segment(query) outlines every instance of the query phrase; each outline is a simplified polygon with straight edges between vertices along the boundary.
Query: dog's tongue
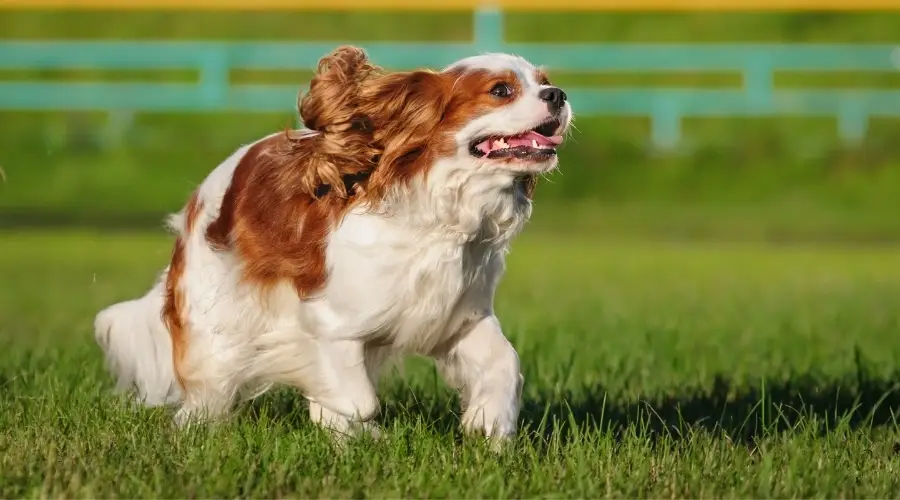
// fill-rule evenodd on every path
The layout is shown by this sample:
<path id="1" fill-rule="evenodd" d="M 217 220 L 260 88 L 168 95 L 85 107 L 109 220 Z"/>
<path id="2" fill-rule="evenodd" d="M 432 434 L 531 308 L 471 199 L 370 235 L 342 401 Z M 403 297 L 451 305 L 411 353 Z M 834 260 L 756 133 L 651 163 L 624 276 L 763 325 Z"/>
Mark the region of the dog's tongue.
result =
<path id="1" fill-rule="evenodd" d="M 562 142 L 562 136 L 555 136 L 547 137 L 534 131 L 529 131 L 527 133 L 511 137 L 507 139 L 507 143 L 512 147 L 521 146 L 532 146 L 536 143 L 538 147 L 552 147 L 558 145 Z"/>
<path id="2" fill-rule="evenodd" d="M 480 143 L 475 147 L 486 154 L 498 149 L 504 149 L 502 145 L 505 143 L 507 147 L 518 147 L 522 146 L 531 147 L 546 147 L 551 148 L 562 143 L 563 137 L 557 135 L 548 137 L 540 134 L 534 131 L 530 131 L 519 135 L 500 138 L 490 138 Z"/>

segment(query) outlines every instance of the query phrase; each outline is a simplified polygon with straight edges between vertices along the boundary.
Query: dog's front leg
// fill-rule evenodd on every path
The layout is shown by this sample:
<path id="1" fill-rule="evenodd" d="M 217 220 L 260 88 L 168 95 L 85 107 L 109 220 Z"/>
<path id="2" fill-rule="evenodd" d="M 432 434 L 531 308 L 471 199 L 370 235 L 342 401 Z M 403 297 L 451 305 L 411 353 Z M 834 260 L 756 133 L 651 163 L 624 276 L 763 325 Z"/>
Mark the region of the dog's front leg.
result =
<path id="1" fill-rule="evenodd" d="M 374 370 L 379 359 L 362 341 L 349 339 L 333 340 L 327 338 L 315 338 L 302 332 L 298 327 L 290 326 L 285 328 L 275 329 L 254 337 L 252 365 L 247 377 L 267 384 L 276 383 L 291 385 L 299 389 L 310 402 L 310 417 L 313 422 L 332 431 L 340 437 L 347 435 L 353 436 L 366 431 L 377 434 L 373 420 L 381 410 L 370 372 Z"/>
<path id="2" fill-rule="evenodd" d="M 481 432 L 498 442 L 515 435 L 520 406 L 521 393 L 523 381 L 517 352 L 503 334 L 498 319 L 493 315 L 480 319 L 456 344 L 446 355 L 437 360 L 438 367 L 450 385 L 460 390 L 464 410 L 462 421 L 465 430 L 476 433 Z"/>
<path id="3" fill-rule="evenodd" d="M 316 362 L 318 375 L 315 385 L 306 384 L 306 395 L 310 402 L 310 416 L 312 421 L 342 436 L 350 436 L 357 435 L 361 432 L 367 432 L 377 438 L 380 433 L 372 420 L 379 414 L 380 407 L 373 382 L 369 374 L 365 347 L 362 342 L 345 340 L 330 342 L 325 341 L 319 344 Z"/>

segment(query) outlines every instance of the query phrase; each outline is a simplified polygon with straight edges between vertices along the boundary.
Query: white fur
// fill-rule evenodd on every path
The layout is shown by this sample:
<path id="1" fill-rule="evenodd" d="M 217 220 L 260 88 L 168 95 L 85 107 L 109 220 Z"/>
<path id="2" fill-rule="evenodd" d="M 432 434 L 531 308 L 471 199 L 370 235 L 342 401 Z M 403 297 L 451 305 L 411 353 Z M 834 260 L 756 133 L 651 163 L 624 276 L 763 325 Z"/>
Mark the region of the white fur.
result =
<path id="1" fill-rule="evenodd" d="M 162 320 L 164 273 L 144 297 L 115 304 L 101 311 L 95 318 L 95 337 L 106 353 L 107 368 L 117 375 L 117 389 L 121 391 L 132 390 L 150 407 L 177 402 L 181 397 L 181 390 L 175 379 L 174 368 L 172 364 L 172 346 L 169 333 Z"/>
<path id="2" fill-rule="evenodd" d="M 414 353 L 433 357 L 450 385 L 460 389 L 464 406 L 463 426 L 500 439 L 515 434 L 523 380 L 516 351 L 504 336 L 493 310 L 493 299 L 511 241 L 531 214 L 531 202 L 523 195 L 516 178 L 525 173 L 544 173 L 556 167 L 556 158 L 543 163 L 503 163 L 471 157 L 468 143 L 485 134 L 512 134 L 535 127 L 549 117 L 547 105 L 536 96 L 541 88 L 534 79 L 535 68 L 521 58 L 492 53 L 461 61 L 452 67 L 517 71 L 525 94 L 500 110 L 474 118 L 455 136 L 459 147 L 455 155 L 437 160 L 425 178 L 417 178 L 409 188 L 391 192 L 377 213 L 360 206 L 349 212 L 327 241 L 328 282 L 313 300 L 301 301 L 287 282 L 264 295 L 256 289 L 238 283 L 242 265 L 233 254 L 213 252 L 203 237 L 206 227 L 217 217 L 222 198 L 246 145 L 213 170 L 198 189 L 203 208 L 188 235 L 180 214 L 172 218 L 172 226 L 185 240 L 185 270 L 182 280 L 188 315 L 188 350 L 181 375 L 192 389 L 181 395 L 172 367 L 171 343 L 160 317 L 162 284 L 158 284 L 143 298 L 113 305 L 97 315 L 97 338 L 120 385 L 136 384 L 138 395 L 150 405 L 179 401 L 178 422 L 196 417 L 215 418 L 227 412 L 239 392 L 250 390 L 257 394 L 276 382 L 296 386 L 310 402 L 311 419 L 342 434 L 373 427 L 371 421 L 380 410 L 374 387 L 381 363 L 393 355 Z M 564 134 L 573 116 L 567 103 L 562 116 Z"/>

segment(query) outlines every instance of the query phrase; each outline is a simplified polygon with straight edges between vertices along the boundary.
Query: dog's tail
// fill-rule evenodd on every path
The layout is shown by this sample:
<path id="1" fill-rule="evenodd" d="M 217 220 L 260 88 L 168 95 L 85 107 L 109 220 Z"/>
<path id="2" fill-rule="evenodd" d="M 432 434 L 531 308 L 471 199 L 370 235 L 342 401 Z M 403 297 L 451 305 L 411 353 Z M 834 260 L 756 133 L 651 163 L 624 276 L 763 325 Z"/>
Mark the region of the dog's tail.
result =
<path id="1" fill-rule="evenodd" d="M 98 313 L 94 322 L 96 340 L 104 352 L 107 369 L 116 377 L 118 391 L 134 391 L 139 400 L 150 407 L 174 403 L 181 399 L 181 389 L 176 379 L 172 351 L 172 340 L 161 316 L 164 300 L 166 271 L 161 277 L 146 295 L 137 299 L 120 302 L 107 307 Z"/>

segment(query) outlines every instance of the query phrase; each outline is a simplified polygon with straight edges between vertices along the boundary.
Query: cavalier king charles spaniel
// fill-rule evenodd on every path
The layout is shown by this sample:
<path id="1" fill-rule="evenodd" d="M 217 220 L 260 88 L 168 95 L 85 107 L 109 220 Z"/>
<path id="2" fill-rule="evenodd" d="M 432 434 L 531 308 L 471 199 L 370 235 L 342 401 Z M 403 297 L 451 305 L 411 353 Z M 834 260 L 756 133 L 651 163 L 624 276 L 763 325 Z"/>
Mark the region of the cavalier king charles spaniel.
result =
<path id="1" fill-rule="evenodd" d="M 272 134 L 237 150 L 208 175 L 169 223 L 175 238 L 171 261 L 145 296 L 111 305 L 95 316 L 95 334 L 119 389 L 130 389 L 146 405 L 177 404 L 176 423 L 222 418 L 239 397 L 255 397 L 276 383 L 296 387 L 309 402 L 310 419 L 341 436 L 378 431 L 372 420 L 380 413 L 375 383 L 380 369 L 393 355 L 416 354 L 433 358 L 447 383 L 460 391 L 465 429 L 500 441 L 516 434 L 523 379 L 517 352 L 504 335 L 492 305 L 511 242 L 530 216 L 536 178 L 558 168 L 557 151 L 574 117 L 565 92 L 551 83 L 544 72 L 520 57 L 504 54 L 479 55 L 460 60 L 441 71 L 388 72 L 372 64 L 363 50 L 345 45 L 321 59 L 307 93 L 297 103 L 305 129 Z"/>

